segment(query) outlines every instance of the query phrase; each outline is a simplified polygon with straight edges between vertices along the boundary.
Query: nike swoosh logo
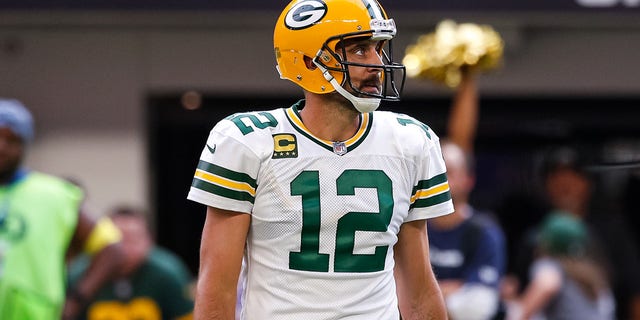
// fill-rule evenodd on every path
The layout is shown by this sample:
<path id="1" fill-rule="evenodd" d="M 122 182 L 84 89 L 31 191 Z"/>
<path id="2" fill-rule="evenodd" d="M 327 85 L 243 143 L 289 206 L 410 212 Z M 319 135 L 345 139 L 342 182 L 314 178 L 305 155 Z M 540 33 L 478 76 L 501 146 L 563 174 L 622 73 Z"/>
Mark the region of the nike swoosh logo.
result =
<path id="1" fill-rule="evenodd" d="M 213 148 L 207 144 L 206 145 L 207 147 L 210 152 L 210 153 L 214 154 L 212 153 L 216 153 L 215 152 L 217 146 L 218 145 L 214 144 Z"/>

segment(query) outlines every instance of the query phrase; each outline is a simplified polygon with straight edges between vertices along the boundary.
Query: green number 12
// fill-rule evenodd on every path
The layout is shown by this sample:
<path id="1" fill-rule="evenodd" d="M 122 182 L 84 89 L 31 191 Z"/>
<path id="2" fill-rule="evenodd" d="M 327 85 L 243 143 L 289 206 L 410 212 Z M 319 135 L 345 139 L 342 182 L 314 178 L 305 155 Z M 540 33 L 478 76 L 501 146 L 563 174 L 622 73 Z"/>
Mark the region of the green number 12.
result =
<path id="1" fill-rule="evenodd" d="M 393 189 L 391 179 L 381 170 L 346 170 L 336 180 L 337 196 L 355 196 L 355 188 L 371 188 L 377 190 L 379 212 L 350 212 L 341 217 L 338 221 L 335 243 L 334 272 L 372 272 L 379 271 L 384 269 L 388 246 L 376 246 L 374 254 L 353 254 L 356 231 L 386 232 L 393 214 Z M 303 217 L 300 252 L 289 252 L 289 268 L 304 271 L 329 272 L 329 254 L 319 252 L 320 242 L 321 211 L 320 196 L 320 184 L 318 171 L 302 171 L 291 183 L 291 195 L 297 195 L 302 196 L 302 207 Z"/>

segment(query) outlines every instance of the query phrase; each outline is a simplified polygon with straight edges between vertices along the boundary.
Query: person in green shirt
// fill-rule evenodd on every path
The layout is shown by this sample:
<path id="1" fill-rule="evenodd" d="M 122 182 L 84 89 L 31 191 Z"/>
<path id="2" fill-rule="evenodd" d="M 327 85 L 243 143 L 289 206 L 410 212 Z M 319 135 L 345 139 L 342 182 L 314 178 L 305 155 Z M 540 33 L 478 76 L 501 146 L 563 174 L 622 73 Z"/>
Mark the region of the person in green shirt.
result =
<path id="1" fill-rule="evenodd" d="M 115 279 L 101 288 L 92 301 L 87 304 L 79 319 L 92 320 L 129 320 L 192 319 L 193 303 L 193 279 L 188 269 L 179 257 L 171 252 L 156 245 L 149 226 L 146 214 L 143 210 L 127 206 L 120 206 L 111 210 L 109 217 L 122 233 L 122 241 L 125 252 L 125 264 L 120 273 Z M 71 264 L 69 271 L 70 283 L 74 284 L 87 266 L 87 259 L 81 258 Z"/>
<path id="2" fill-rule="evenodd" d="M 119 232 L 108 219 L 97 220 L 83 210 L 82 203 L 84 193 L 79 187 L 66 180 L 24 168 L 22 164 L 25 153 L 33 138 L 33 119 L 30 112 L 17 100 L 0 98 L 0 319 L 7 320 L 38 319 L 73 319 L 85 301 L 92 297 L 99 287 L 120 269 L 124 257 L 121 245 Z M 79 277 L 79 281 L 71 288 L 65 288 L 66 260 L 81 252 L 86 252 L 91 257 L 90 267 Z"/>

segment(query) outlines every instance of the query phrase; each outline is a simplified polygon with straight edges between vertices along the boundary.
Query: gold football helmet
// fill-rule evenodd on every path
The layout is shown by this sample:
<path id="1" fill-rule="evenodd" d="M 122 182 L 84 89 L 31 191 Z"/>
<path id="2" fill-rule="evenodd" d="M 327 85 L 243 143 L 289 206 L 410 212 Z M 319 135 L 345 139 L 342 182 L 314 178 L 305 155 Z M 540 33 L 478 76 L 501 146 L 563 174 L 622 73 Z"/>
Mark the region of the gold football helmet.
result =
<path id="1" fill-rule="evenodd" d="M 318 94 L 323 94 L 337 91 L 351 101 L 360 112 L 370 112 L 377 108 L 381 100 L 399 100 L 405 78 L 405 67 L 401 64 L 393 61 L 391 42 L 396 33 L 396 27 L 393 19 L 389 19 L 385 11 L 376 0 L 293 0 L 281 13 L 274 30 L 274 47 L 278 69 L 281 78 L 290 80 L 306 90 Z M 363 37 L 378 41 L 382 41 L 384 45 L 380 46 L 381 65 L 374 65 L 351 62 L 346 60 L 346 53 L 337 45 L 347 39 Z M 348 66 L 358 66 L 379 69 L 383 83 L 381 92 L 377 94 L 360 91 L 351 83 Z M 308 68 L 304 58 L 311 59 L 317 68 Z M 347 85 L 355 95 L 346 90 Z"/>

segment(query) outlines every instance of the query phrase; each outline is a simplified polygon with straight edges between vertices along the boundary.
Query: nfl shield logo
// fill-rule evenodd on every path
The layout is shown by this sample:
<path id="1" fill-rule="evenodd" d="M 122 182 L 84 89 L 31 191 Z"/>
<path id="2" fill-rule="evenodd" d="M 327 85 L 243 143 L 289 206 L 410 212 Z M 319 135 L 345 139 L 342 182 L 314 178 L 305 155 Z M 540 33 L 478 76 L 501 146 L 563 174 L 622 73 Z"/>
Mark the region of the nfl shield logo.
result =
<path id="1" fill-rule="evenodd" d="M 347 153 L 347 148 L 345 143 L 343 142 L 333 142 L 333 152 L 336 154 L 341 156 Z"/>

